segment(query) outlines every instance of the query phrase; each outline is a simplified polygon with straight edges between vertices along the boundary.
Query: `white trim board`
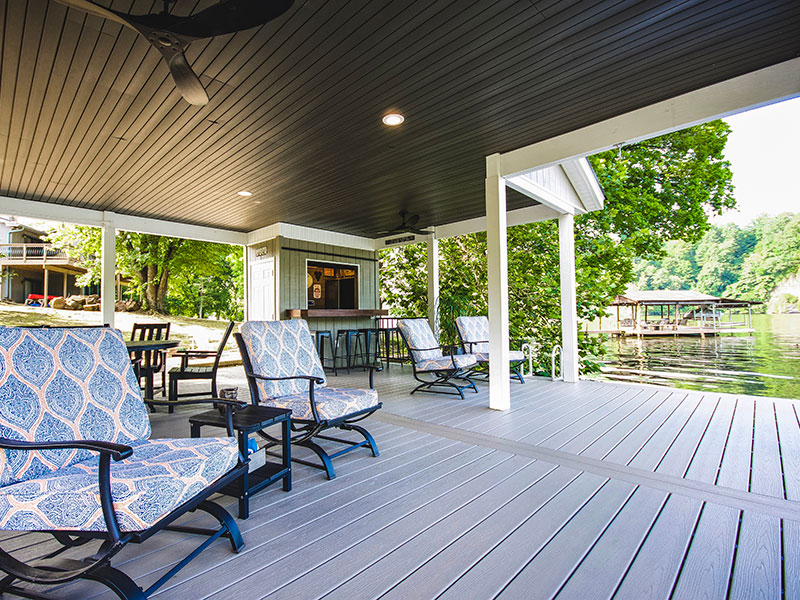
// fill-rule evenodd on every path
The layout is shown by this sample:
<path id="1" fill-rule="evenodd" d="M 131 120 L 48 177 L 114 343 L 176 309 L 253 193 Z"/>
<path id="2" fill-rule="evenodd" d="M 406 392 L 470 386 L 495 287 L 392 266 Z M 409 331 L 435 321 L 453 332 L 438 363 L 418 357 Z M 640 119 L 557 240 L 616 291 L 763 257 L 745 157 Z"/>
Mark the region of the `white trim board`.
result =
<path id="1" fill-rule="evenodd" d="M 362 250 L 373 251 L 377 248 L 374 239 L 331 231 L 303 226 L 279 222 L 250 232 L 246 236 L 246 242 L 248 246 L 255 245 L 279 237 L 296 240 Z"/>

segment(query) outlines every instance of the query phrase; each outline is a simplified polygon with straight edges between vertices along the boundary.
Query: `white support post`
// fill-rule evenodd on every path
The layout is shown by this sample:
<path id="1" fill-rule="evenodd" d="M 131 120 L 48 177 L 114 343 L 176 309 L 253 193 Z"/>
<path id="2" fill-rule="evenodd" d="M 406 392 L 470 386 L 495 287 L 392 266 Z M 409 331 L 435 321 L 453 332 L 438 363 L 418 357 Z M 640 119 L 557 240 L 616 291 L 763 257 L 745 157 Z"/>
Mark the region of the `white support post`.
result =
<path id="1" fill-rule="evenodd" d="M 575 265 L 574 230 L 574 218 L 572 214 L 563 214 L 558 217 L 561 299 L 562 343 L 562 370 L 564 382 L 577 382 L 579 373 L 576 282 Z"/>
<path id="2" fill-rule="evenodd" d="M 437 311 L 440 290 L 439 283 L 439 269 L 438 240 L 432 236 L 426 241 L 427 247 L 427 308 L 429 324 L 437 340 L 439 339 L 439 321 Z"/>
<path id="3" fill-rule="evenodd" d="M 116 232 L 114 224 L 114 214 L 110 212 L 103 212 L 103 217 L 101 241 L 101 317 L 102 323 L 106 323 L 113 327 L 114 323 L 115 299 L 115 244 Z"/>
<path id="4" fill-rule="evenodd" d="M 249 258 L 248 248 L 246 245 L 242 247 L 243 257 L 243 308 L 243 317 L 246 322 L 248 319 L 250 284 L 249 275 L 250 277 Z"/>
<path id="5" fill-rule="evenodd" d="M 501 175 L 501 162 L 500 155 L 496 154 L 487 157 L 486 162 L 487 167 L 485 191 L 486 195 L 487 252 L 488 272 L 488 299 L 490 376 L 489 387 L 489 407 L 498 410 L 510 409 L 509 346 L 508 259 L 507 254 L 507 222 L 505 181 Z"/>
<path id="6" fill-rule="evenodd" d="M 43 277 L 44 277 L 43 284 L 43 293 L 44 297 L 42 307 L 48 307 L 49 305 L 48 301 L 49 289 L 49 271 L 45 266 Z"/>

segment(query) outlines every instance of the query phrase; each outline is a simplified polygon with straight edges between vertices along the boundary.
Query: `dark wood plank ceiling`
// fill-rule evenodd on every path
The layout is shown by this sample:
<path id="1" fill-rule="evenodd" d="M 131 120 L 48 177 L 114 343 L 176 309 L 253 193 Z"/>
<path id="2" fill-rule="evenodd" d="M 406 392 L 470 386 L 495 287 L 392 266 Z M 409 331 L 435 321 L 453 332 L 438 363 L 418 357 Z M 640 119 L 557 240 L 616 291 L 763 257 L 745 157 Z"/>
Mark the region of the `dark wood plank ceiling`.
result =
<path id="1" fill-rule="evenodd" d="M 492 0 L 328 0 L 297 0 L 288 13 L 263 27 L 194 44 L 186 54 L 212 97 L 205 108 L 183 102 L 157 52 L 131 30 L 47 0 L 0 0 L 2 67 L 0 75 L 0 194 L 16 197 L 246 231 L 280 221 L 370 236 L 399 224 L 398 209 L 420 214 L 422 227 L 484 215 L 484 156 L 533 143 L 664 99 L 793 58 L 800 49 L 800 1 Z M 161 0 L 104 0 L 105 5 L 128 12 L 160 11 Z M 388 109 L 400 110 L 408 118 L 400 128 L 388 129 L 379 120 Z M 177 0 L 175 10 L 187 15 L 209 4 L 211 0 Z M 508 201 L 513 208 L 530 202 L 516 194 Z M 251 198 L 236 196 L 239 189 L 254 192 Z"/>

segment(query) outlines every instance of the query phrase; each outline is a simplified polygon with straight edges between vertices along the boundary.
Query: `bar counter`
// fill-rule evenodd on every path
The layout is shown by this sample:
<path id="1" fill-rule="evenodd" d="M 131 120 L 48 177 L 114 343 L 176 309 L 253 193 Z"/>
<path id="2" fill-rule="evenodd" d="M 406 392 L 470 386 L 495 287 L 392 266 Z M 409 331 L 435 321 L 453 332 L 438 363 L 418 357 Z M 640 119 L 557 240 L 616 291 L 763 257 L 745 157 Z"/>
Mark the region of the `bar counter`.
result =
<path id="1" fill-rule="evenodd" d="M 387 309 L 323 309 L 290 309 L 286 311 L 288 318 L 300 318 L 304 319 L 313 318 L 366 318 L 380 316 L 388 316 L 389 312 Z"/>

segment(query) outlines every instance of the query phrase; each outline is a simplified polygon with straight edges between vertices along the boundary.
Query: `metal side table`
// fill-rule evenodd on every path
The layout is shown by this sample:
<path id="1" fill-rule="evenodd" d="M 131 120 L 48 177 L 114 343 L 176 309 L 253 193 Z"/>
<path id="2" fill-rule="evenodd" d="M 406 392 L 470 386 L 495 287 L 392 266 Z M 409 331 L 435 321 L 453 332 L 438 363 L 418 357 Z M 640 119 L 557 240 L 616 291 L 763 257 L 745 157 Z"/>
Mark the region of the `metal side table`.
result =
<path id="1" fill-rule="evenodd" d="M 243 457 L 248 457 L 248 443 L 250 435 L 271 426 L 280 424 L 282 429 L 281 438 L 282 455 L 280 463 L 268 461 L 265 447 L 250 455 L 250 469 L 239 479 L 222 489 L 221 493 L 239 498 L 239 519 L 249 518 L 249 498 L 253 495 L 279 479 L 283 478 L 283 490 L 291 491 L 291 410 L 263 406 L 249 405 L 233 413 L 233 428 L 238 438 L 239 449 Z M 211 410 L 190 417 L 191 437 L 195 438 L 200 437 L 200 431 L 203 426 L 208 426 L 226 428 L 225 419 L 217 410 Z"/>

